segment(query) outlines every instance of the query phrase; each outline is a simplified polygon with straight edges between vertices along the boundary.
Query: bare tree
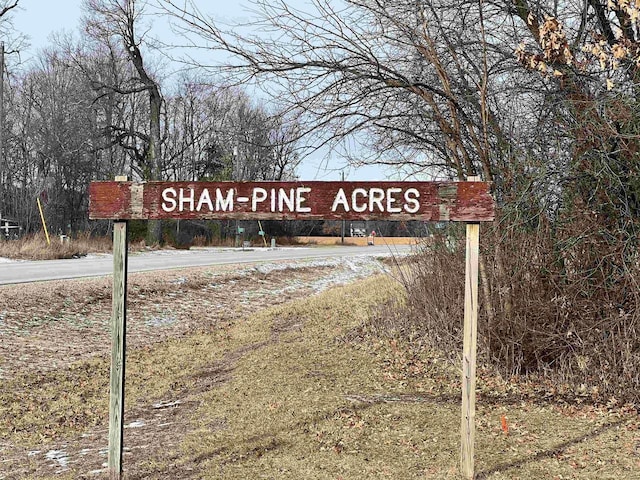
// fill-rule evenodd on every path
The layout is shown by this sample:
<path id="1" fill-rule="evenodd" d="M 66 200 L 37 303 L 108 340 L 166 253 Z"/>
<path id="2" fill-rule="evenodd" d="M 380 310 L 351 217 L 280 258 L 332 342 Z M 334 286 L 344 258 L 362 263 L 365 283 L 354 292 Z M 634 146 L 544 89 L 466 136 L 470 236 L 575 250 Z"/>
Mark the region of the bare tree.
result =
<path id="1" fill-rule="evenodd" d="M 295 122 L 285 122 L 279 112 L 269 112 L 263 105 L 254 103 L 241 89 L 219 89 L 192 79 L 186 79 L 176 94 L 167 98 L 167 125 L 165 153 L 166 160 L 165 165 L 167 178 L 179 178 L 230 180 L 269 180 L 291 178 L 299 161 L 296 145 L 292 140 L 295 134 Z"/>
<path id="2" fill-rule="evenodd" d="M 4 182 L 6 164 L 5 157 L 5 102 L 4 98 L 5 60 L 6 50 L 4 40 L 0 44 L 0 218 L 1 218 L 5 208 L 4 196 L 5 196 Z M 8 14 L 19 5 L 19 0 L 4 0 L 0 5 L 0 31 L 4 34 L 11 28 L 10 21 L 7 21 Z"/>
<path id="3" fill-rule="evenodd" d="M 86 21 L 86 26 L 88 33 L 95 38 L 107 41 L 114 37 L 118 38 L 137 75 L 128 88 L 114 90 L 121 94 L 132 94 L 146 92 L 148 96 L 148 133 L 145 137 L 145 156 L 143 165 L 142 176 L 143 180 L 160 180 L 162 169 L 162 138 L 161 119 L 163 100 L 159 83 L 150 73 L 145 63 L 141 47 L 144 42 L 144 34 L 137 33 L 143 13 L 144 1 L 138 0 L 85 0 L 84 6 L 88 13 Z M 148 243 L 160 243 L 162 234 L 161 221 L 149 221 L 147 239 Z"/>
<path id="4" fill-rule="evenodd" d="M 255 82 L 304 121 L 303 136 L 320 135 L 315 146 L 338 141 L 359 131 L 373 154 L 369 159 L 361 155 L 359 161 L 411 166 L 418 171 L 426 167 L 443 169 L 443 174 L 463 178 L 481 171 L 488 180 L 493 178 L 495 165 L 504 162 L 508 148 L 496 108 L 496 92 L 490 78 L 496 72 L 515 65 L 513 55 L 490 44 L 482 21 L 485 5 L 475 2 L 431 2 L 411 0 L 374 2 L 366 0 L 350 0 L 337 4 L 328 0 L 314 0 L 306 11 L 293 9 L 284 1 L 257 0 L 252 2 L 259 18 L 247 28 L 243 25 L 223 32 L 211 17 L 198 10 L 193 3 L 158 0 L 165 9 L 179 19 L 182 30 L 203 48 L 219 49 L 231 53 L 234 60 L 220 69 L 238 83 Z M 254 32 L 273 32 L 271 36 Z"/>

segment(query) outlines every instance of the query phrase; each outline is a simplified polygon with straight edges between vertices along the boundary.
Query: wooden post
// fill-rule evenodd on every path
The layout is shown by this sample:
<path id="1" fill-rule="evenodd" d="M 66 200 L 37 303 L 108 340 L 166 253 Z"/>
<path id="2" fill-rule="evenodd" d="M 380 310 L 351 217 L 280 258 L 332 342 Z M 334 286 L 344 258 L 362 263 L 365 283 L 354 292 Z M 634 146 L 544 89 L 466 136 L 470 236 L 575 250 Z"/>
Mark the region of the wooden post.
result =
<path id="1" fill-rule="evenodd" d="M 466 257 L 465 280 L 464 326 L 463 341 L 462 376 L 462 405 L 461 428 L 461 468 L 464 478 L 474 479 L 474 448 L 475 426 L 475 396 L 476 374 L 477 327 L 478 305 L 478 278 L 479 256 L 479 223 L 466 223 Z M 479 177 L 470 177 L 468 181 L 478 181 Z"/>
<path id="2" fill-rule="evenodd" d="M 114 221 L 113 254 L 114 260 L 111 325 L 112 333 L 112 343 L 110 381 L 109 437 L 108 454 L 108 464 L 110 480 L 121 480 L 122 471 L 123 433 L 125 361 L 126 357 L 126 310 L 128 243 L 127 221 Z M 115 181 L 126 181 L 127 177 L 118 176 Z"/>

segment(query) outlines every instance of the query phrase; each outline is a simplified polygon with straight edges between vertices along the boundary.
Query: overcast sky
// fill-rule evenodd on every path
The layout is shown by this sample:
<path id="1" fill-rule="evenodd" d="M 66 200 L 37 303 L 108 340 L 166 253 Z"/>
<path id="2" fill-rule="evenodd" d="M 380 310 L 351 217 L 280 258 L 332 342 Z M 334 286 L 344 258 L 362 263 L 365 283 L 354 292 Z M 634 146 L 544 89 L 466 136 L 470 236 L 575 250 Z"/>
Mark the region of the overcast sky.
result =
<path id="1" fill-rule="evenodd" d="M 55 32 L 68 31 L 78 36 L 81 17 L 83 13 L 81 6 L 83 0 L 20 0 L 20 8 L 13 15 L 15 29 L 28 36 L 31 46 L 28 51 L 22 54 L 22 60 L 27 61 L 41 49 L 47 46 L 51 35 Z M 344 167 L 347 180 L 386 180 L 385 172 L 378 167 L 363 167 L 356 169 L 346 167 L 342 158 L 331 158 L 328 170 L 324 169 L 326 152 L 317 152 L 305 160 L 298 170 L 299 177 L 303 180 L 340 180 L 340 169 Z M 229 0 L 196 0 L 195 2 L 204 13 L 210 13 L 225 23 L 247 19 L 247 5 L 245 1 Z M 305 0 L 293 0 L 289 3 L 305 4 Z"/>

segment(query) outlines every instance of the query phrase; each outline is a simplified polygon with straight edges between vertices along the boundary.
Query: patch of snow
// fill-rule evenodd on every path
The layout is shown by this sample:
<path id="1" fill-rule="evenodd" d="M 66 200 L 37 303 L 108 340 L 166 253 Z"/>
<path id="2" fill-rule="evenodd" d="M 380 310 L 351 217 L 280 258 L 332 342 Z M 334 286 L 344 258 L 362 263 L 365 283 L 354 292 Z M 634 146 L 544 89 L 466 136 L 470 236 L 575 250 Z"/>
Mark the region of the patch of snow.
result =
<path id="1" fill-rule="evenodd" d="M 135 420 L 137 421 L 132 422 L 129 424 L 124 426 L 124 428 L 139 428 L 144 426 L 147 424 L 142 420 Z"/>
<path id="2" fill-rule="evenodd" d="M 39 450 L 32 450 L 34 451 L 29 451 L 27 455 L 30 457 L 38 455 L 38 454 L 42 452 Z"/>
<path id="3" fill-rule="evenodd" d="M 183 402 L 180 400 L 175 400 L 177 401 L 167 402 L 162 402 L 153 404 L 153 408 L 156 409 L 160 409 L 167 408 L 180 405 Z"/>
<path id="4" fill-rule="evenodd" d="M 316 292 L 320 292 L 337 285 L 347 284 L 357 279 L 364 278 L 373 275 L 383 273 L 388 273 L 389 269 L 384 266 L 381 262 L 369 256 L 355 256 L 353 257 L 345 257 L 338 262 L 346 267 L 346 269 L 336 271 L 315 281 L 311 286 Z"/>
<path id="5" fill-rule="evenodd" d="M 62 469 L 66 469 L 68 467 L 69 459 L 67 452 L 60 450 L 51 450 L 45 454 L 45 458 L 49 460 L 57 463 Z"/>
<path id="6" fill-rule="evenodd" d="M 145 325 L 148 327 L 162 327 L 169 326 L 177 322 L 176 318 L 172 316 L 164 317 L 155 316 L 145 321 Z"/>
<path id="7" fill-rule="evenodd" d="M 275 263 L 269 263 L 241 270 L 237 275 L 248 276 L 257 272 L 262 274 L 307 268 L 330 268 L 334 270 L 326 275 L 319 273 L 317 280 L 306 285 L 318 293 L 334 286 L 346 284 L 358 279 L 365 278 L 372 275 L 389 273 L 390 269 L 378 260 L 386 255 L 377 255 L 364 254 L 347 257 L 316 259 L 302 262 L 298 261 Z M 246 303 L 246 298 L 268 294 L 278 295 L 294 291 L 305 286 L 304 282 L 294 281 L 279 289 L 263 289 L 246 294 L 244 302 Z M 210 288 L 224 288 L 224 284 L 215 285 L 211 284 Z"/>

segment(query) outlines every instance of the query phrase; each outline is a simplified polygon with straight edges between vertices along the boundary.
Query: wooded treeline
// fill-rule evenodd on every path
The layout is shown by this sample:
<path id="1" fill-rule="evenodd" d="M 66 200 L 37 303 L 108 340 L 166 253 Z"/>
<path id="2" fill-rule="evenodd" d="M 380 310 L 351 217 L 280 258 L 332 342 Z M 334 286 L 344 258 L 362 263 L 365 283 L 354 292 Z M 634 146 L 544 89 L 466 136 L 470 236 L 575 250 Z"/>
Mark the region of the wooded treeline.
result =
<path id="1" fill-rule="evenodd" d="M 292 178 L 299 160 L 296 143 L 289 140 L 295 137 L 296 122 L 286 120 L 282 113 L 255 100 L 242 87 L 220 88 L 194 75 L 186 74 L 164 81 L 162 59 L 147 39 L 141 2 L 102 2 L 89 0 L 84 3 L 85 11 L 81 40 L 61 35 L 37 55 L 37 61 L 21 67 L 8 53 L 4 93 L 3 139 L 0 184 L 1 217 L 17 220 L 28 232 L 42 228 L 36 204 L 38 195 L 43 202 L 50 229 L 55 233 L 73 233 L 97 227 L 88 222 L 88 183 L 93 180 L 108 180 L 123 174 L 137 180 L 284 180 Z M 6 7 L 20 2 L 3 2 Z"/>

